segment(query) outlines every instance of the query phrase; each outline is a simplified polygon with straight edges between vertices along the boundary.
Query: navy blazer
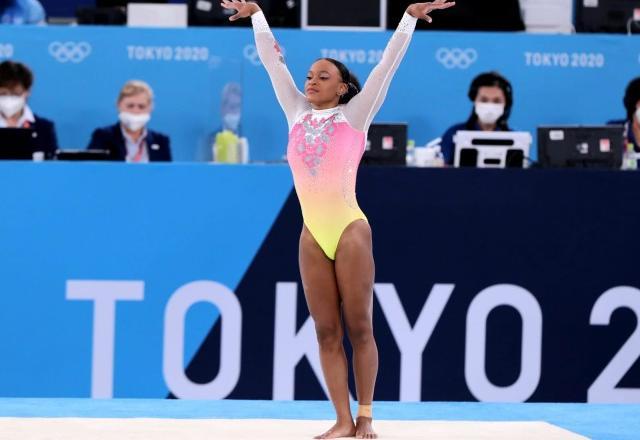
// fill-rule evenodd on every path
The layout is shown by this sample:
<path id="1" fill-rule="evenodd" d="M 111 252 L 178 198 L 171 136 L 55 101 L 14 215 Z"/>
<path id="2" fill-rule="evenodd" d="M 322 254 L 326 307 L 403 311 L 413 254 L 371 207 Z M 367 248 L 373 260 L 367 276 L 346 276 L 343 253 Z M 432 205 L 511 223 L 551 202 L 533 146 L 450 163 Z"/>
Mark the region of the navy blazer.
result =
<path id="1" fill-rule="evenodd" d="M 47 119 L 34 115 L 35 122 L 28 127 L 34 129 L 37 135 L 34 146 L 34 151 L 43 151 L 46 158 L 52 158 L 58 148 L 57 138 L 54 123 Z"/>
<path id="2" fill-rule="evenodd" d="M 119 122 L 117 124 L 94 130 L 89 144 L 88 149 L 105 150 L 109 151 L 113 161 L 125 161 L 127 153 L 125 139 Z M 146 142 L 149 159 L 150 162 L 169 162 L 172 160 L 170 148 L 170 138 L 165 135 L 151 130 L 147 130 Z"/>

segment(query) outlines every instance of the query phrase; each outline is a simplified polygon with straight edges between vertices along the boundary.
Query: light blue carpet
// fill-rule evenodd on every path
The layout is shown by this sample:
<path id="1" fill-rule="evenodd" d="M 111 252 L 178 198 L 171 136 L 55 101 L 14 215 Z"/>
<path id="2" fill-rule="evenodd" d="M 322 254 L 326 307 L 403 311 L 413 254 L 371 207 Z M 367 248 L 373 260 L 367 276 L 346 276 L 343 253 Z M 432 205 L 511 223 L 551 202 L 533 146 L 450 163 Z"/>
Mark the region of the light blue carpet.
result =
<path id="1" fill-rule="evenodd" d="M 330 402 L 300 401 L 293 402 L 277 401 L 236 401 L 232 400 L 210 401 L 120 399 L 106 400 L 76 399 L 41 399 L 1 398 L 0 403 L 0 417 L 72 417 L 117 418 L 149 417 L 154 418 L 240 419 L 247 418 L 324 420 L 333 418 L 334 414 Z M 374 406 L 375 418 L 383 420 L 406 420 L 527 421 L 545 421 L 593 439 L 612 440 L 640 440 L 640 405 L 562 404 L 546 404 L 438 403 L 414 403 L 376 402 Z"/>

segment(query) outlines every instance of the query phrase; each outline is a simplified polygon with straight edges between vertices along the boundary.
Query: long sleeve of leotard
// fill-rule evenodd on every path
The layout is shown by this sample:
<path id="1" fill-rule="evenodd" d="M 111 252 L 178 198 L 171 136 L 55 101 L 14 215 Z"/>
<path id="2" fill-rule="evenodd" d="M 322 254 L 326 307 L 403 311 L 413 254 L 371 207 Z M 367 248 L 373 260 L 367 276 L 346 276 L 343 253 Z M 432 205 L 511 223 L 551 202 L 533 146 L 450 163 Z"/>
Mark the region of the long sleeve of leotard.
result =
<path id="1" fill-rule="evenodd" d="M 345 107 L 344 112 L 345 116 L 353 128 L 366 132 L 374 117 L 383 103 L 391 81 L 405 54 L 416 26 L 417 18 L 405 13 L 397 29 L 388 44 L 378 65 L 371 72 L 361 92 L 356 95 Z"/>
<path id="2" fill-rule="evenodd" d="M 257 50 L 260 58 L 269 75 L 279 103 L 284 111 L 289 125 L 289 130 L 294 125 L 296 116 L 304 109 L 306 102 L 305 96 L 298 90 L 292 77 L 285 63 L 281 50 L 272 33 L 263 12 L 259 11 L 251 16 Z"/>

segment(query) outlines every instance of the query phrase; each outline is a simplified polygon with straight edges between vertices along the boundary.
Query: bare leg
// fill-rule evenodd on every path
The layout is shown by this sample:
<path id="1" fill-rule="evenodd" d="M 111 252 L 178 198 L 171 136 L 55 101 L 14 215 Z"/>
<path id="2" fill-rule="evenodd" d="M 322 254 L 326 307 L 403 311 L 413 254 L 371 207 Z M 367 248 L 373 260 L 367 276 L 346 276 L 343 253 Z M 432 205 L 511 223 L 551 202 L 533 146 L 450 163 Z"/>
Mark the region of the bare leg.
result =
<path id="1" fill-rule="evenodd" d="M 358 401 L 360 405 L 371 405 L 373 398 L 378 366 L 378 352 L 373 333 L 372 319 L 373 305 L 373 288 L 375 267 L 373 259 L 371 229 L 366 221 L 356 221 L 348 226 L 341 237 L 336 256 L 335 268 L 339 291 L 343 302 L 343 312 L 349 338 L 353 348 L 354 355 L 353 362 Z M 378 438 L 372 427 L 372 419 L 368 417 L 358 417 L 356 421 L 356 438 L 365 439 Z"/>
<path id="2" fill-rule="evenodd" d="M 305 226 L 300 239 L 299 265 L 308 307 L 311 315 L 314 320 L 320 351 L 320 358 L 324 375 L 337 416 L 336 424 L 326 432 L 314 438 L 325 439 L 347 437 L 352 437 L 355 433 L 355 428 L 349 405 L 348 372 L 347 361 L 343 345 L 343 330 L 341 318 L 340 298 L 337 287 L 333 261 L 329 260 Z"/>

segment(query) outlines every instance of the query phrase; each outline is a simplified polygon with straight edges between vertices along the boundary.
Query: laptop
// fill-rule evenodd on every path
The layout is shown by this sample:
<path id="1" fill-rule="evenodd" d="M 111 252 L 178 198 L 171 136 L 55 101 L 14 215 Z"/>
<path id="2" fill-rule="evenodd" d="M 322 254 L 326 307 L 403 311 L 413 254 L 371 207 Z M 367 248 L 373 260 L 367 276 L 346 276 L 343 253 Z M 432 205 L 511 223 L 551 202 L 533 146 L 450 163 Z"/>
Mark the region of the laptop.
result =
<path id="1" fill-rule="evenodd" d="M 603 168 L 616 169 L 621 167 L 624 147 L 624 126 L 608 125 L 610 126 L 544 126 L 538 127 L 538 159 L 541 165 L 545 167 L 588 168 Z"/>
<path id="2" fill-rule="evenodd" d="M 31 128 L 0 128 L 0 160 L 33 160 L 33 154 L 36 150 L 35 148 L 37 137 L 37 132 Z"/>
<path id="3" fill-rule="evenodd" d="M 406 151 L 408 132 L 408 127 L 406 123 L 373 123 L 369 128 L 367 141 L 362 163 L 366 165 L 406 165 Z"/>
<path id="4" fill-rule="evenodd" d="M 527 168 L 529 160 L 529 153 L 532 140 L 531 134 L 527 132 L 503 131 L 470 131 L 460 130 L 454 136 L 455 149 L 454 162 L 454 167 L 501 168 Z"/>
<path id="5" fill-rule="evenodd" d="M 113 160 L 113 159 L 109 151 L 105 150 L 90 150 L 57 150 L 55 156 L 55 160 L 72 161 L 109 161 Z"/>

